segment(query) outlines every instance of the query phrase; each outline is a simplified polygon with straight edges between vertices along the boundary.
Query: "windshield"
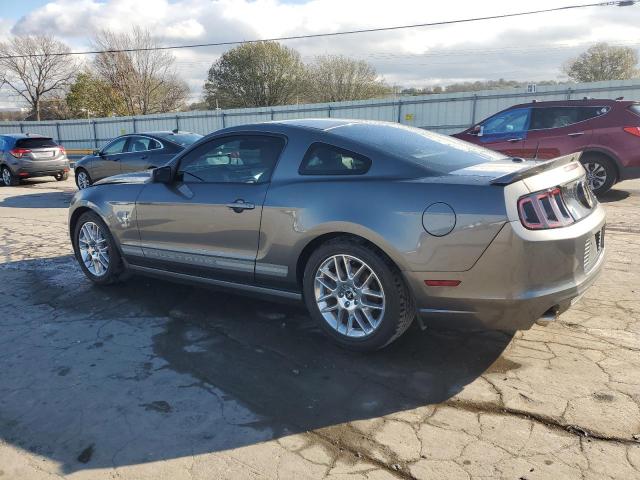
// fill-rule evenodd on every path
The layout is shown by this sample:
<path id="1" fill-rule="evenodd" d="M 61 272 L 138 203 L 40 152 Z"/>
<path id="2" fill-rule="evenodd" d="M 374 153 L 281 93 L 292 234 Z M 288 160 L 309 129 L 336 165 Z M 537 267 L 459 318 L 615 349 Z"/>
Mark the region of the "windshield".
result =
<path id="1" fill-rule="evenodd" d="M 397 124 L 381 124 L 364 122 L 341 126 L 330 130 L 334 134 L 375 147 L 381 150 L 410 161 L 434 174 L 445 174 L 475 165 L 506 158 L 504 155 L 451 137 L 434 133 L 429 131 Z"/>
<path id="2" fill-rule="evenodd" d="M 195 133 L 167 133 L 165 134 L 158 134 L 159 137 L 166 139 L 181 146 L 188 146 L 194 143 L 203 136 Z"/>

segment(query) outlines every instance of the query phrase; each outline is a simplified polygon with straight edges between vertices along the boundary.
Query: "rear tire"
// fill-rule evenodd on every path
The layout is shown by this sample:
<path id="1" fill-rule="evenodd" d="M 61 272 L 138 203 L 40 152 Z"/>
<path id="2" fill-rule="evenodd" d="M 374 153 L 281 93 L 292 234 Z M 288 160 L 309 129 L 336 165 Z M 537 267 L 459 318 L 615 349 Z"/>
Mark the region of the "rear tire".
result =
<path id="1" fill-rule="evenodd" d="M 3 166 L 1 170 L 2 184 L 6 186 L 15 186 L 19 185 L 20 181 L 19 177 L 14 176 L 10 169 L 6 166 Z"/>
<path id="2" fill-rule="evenodd" d="M 617 170 L 613 161 L 604 155 L 596 153 L 586 153 L 580 159 L 587 173 L 587 180 L 594 194 L 600 196 L 609 190 L 617 181 Z"/>
<path id="3" fill-rule="evenodd" d="M 374 248 L 364 242 L 343 237 L 326 242 L 312 253 L 305 267 L 303 281 L 303 290 L 305 303 L 313 319 L 320 324 L 325 333 L 341 346 L 356 351 L 373 351 L 385 347 L 401 336 L 410 326 L 416 315 L 413 298 L 398 268 L 388 259 Z M 335 267 L 328 278 L 324 273 L 332 264 L 332 258 L 341 259 L 346 257 L 350 267 Z M 325 281 L 335 275 L 335 268 L 341 268 L 340 283 L 331 284 L 333 291 L 324 287 Z M 355 298 L 356 312 L 344 308 L 346 298 Z M 347 278 L 346 269 L 350 269 L 355 278 L 343 282 L 342 278 Z M 367 283 L 361 276 L 368 276 L 368 271 L 372 272 L 371 283 Z M 365 274 L 355 274 L 363 265 Z M 372 309 L 366 306 L 377 303 L 379 307 Z M 372 296 L 368 295 L 362 291 L 371 292 Z M 368 318 L 373 318 L 374 322 L 368 322 Z M 348 328 L 351 321 L 352 329 Z M 354 314 L 353 320 L 349 317 Z M 321 300 L 329 297 L 326 301 Z"/>
<path id="4" fill-rule="evenodd" d="M 79 218 L 74 228 L 73 245 L 75 256 L 82 270 L 89 280 L 99 285 L 106 285 L 116 283 L 124 279 L 126 272 L 123 262 L 116 244 L 107 226 L 98 214 L 92 212 L 85 212 Z"/>
<path id="5" fill-rule="evenodd" d="M 54 177 L 56 180 L 57 181 L 65 181 L 67 180 L 69 176 L 68 172 L 62 172 L 64 173 L 59 173 L 54 176 Z"/>

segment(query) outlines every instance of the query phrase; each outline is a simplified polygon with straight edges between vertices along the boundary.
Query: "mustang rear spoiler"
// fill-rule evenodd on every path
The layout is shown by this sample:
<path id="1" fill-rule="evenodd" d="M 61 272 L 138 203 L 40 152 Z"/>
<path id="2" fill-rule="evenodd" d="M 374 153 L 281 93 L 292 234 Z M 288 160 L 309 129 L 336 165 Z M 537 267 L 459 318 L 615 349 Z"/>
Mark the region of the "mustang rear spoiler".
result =
<path id="1" fill-rule="evenodd" d="M 547 170 L 553 169 L 570 163 L 575 161 L 579 161 L 582 151 L 558 157 L 547 161 L 543 161 L 536 164 L 496 178 L 489 182 L 493 185 L 500 185 L 504 186 L 535 175 Z"/>

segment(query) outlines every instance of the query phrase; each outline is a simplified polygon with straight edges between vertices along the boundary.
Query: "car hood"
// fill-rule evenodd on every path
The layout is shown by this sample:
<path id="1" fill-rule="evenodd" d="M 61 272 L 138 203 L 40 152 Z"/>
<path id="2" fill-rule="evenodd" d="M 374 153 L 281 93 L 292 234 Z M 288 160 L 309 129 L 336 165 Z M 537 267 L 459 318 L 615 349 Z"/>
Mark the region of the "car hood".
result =
<path id="1" fill-rule="evenodd" d="M 124 174 L 115 175 L 100 180 L 94 183 L 94 185 L 117 184 L 145 184 L 151 182 L 151 170 L 146 170 L 148 171 L 143 171 Z"/>

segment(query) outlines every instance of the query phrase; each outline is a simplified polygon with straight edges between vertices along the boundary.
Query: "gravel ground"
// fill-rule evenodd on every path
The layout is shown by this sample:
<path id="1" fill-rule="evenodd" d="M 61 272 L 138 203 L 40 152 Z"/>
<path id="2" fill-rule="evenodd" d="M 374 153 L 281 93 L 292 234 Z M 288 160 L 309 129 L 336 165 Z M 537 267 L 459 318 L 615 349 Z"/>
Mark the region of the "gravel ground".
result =
<path id="1" fill-rule="evenodd" d="M 421 330 L 416 325 L 391 348 L 373 355 L 352 354 L 333 347 L 299 306 L 265 302 L 136 276 L 123 285 L 105 288 L 90 286 L 73 260 L 67 233 L 67 204 L 75 188 L 72 182 L 32 181 L 0 191 L 0 479 L 86 479 L 206 479 L 274 478 L 381 479 L 385 478 L 621 479 L 640 478 L 640 180 L 619 184 L 604 200 L 608 215 L 606 267 L 596 285 L 557 323 L 508 336 L 503 334 Z"/>

